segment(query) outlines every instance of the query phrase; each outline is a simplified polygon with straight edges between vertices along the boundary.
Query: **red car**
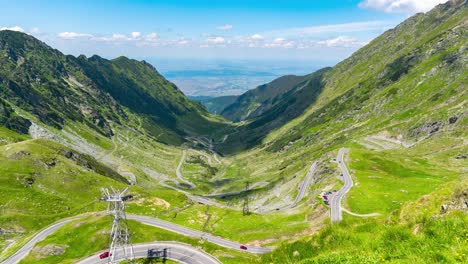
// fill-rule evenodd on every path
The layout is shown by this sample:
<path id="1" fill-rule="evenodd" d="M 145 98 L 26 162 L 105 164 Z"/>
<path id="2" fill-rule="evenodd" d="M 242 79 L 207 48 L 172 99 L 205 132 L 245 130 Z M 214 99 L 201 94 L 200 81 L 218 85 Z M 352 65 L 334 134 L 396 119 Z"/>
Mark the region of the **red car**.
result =
<path id="1" fill-rule="evenodd" d="M 109 251 L 107 251 L 99 255 L 99 258 L 102 259 L 108 258 L 110 254 L 109 255 Z"/>
<path id="2" fill-rule="evenodd" d="M 329 198 L 325 195 L 321 196 L 324 198 L 322 199 L 327 199 Z"/>
<path id="3" fill-rule="evenodd" d="M 245 250 L 247 250 L 247 247 L 245 245 L 241 245 L 240 248 L 240 249 Z"/>

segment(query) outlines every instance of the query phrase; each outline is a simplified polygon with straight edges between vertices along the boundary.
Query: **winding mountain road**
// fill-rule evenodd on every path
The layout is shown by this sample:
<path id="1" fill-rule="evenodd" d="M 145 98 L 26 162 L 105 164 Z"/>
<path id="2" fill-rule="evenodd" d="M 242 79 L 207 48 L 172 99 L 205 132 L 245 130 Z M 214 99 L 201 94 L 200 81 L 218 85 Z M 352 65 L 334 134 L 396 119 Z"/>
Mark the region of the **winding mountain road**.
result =
<path id="1" fill-rule="evenodd" d="M 180 180 L 186 184 L 190 186 L 189 189 L 194 189 L 196 187 L 195 184 L 183 178 L 181 171 L 181 168 L 186 157 L 186 150 L 183 150 L 183 153 L 180 161 L 178 165 L 176 170 L 176 174 L 179 180 Z"/>
<path id="2" fill-rule="evenodd" d="M 317 161 L 313 163 L 309 169 L 307 174 L 303 182 L 299 185 L 299 189 L 298 194 L 293 202 L 293 203 L 290 204 L 282 208 L 279 210 L 290 209 L 296 206 L 303 198 L 304 197 L 313 175 L 317 167 L 318 163 Z"/>
<path id="3" fill-rule="evenodd" d="M 134 257 L 135 259 L 148 257 L 148 250 L 153 249 L 160 251 L 166 250 L 166 259 L 170 259 L 176 261 L 180 263 L 189 264 L 221 264 L 221 262 L 214 257 L 207 253 L 203 251 L 196 249 L 189 245 L 175 242 L 152 242 L 150 243 L 145 243 L 133 245 Z M 99 254 L 103 252 L 99 252 L 91 256 L 75 263 L 80 264 L 101 264 L 108 263 L 108 259 L 100 259 Z M 118 258 L 115 260 L 124 260 Z"/>
<path id="4" fill-rule="evenodd" d="M 302 200 L 306 193 L 307 189 L 309 186 L 312 179 L 312 177 L 316 169 L 317 169 L 318 163 L 316 160 L 311 166 L 309 169 L 307 174 L 304 180 L 299 185 L 298 190 L 299 190 L 297 195 L 295 199 L 291 204 L 272 210 L 268 210 L 260 212 L 258 213 L 264 214 L 269 213 L 273 211 L 279 211 L 293 208 L 294 207 Z"/>
<path id="5" fill-rule="evenodd" d="M 344 156 L 349 150 L 344 148 L 340 149 L 337 157 L 337 161 L 343 175 L 344 186 L 330 197 L 331 220 L 333 222 L 338 222 L 342 220 L 342 214 L 341 201 L 343 196 L 350 190 L 353 185 L 353 182 L 348 170 L 343 160 Z"/>
<path id="6" fill-rule="evenodd" d="M 15 264 L 22 260 L 23 258 L 27 256 L 34 246 L 37 243 L 43 240 L 48 236 L 63 226 L 75 220 L 79 219 L 79 217 L 74 217 L 70 218 L 64 219 L 59 222 L 53 224 L 49 226 L 42 230 L 33 237 L 24 245 L 19 249 L 12 255 L 0 264 Z"/>
<path id="7" fill-rule="evenodd" d="M 134 220 L 144 224 L 156 227 L 178 233 L 182 235 L 191 237 L 196 238 L 200 238 L 223 247 L 239 251 L 244 251 L 256 254 L 261 254 L 266 253 L 272 251 L 273 248 L 269 247 L 262 247 L 248 246 L 246 250 L 240 250 L 241 243 L 231 241 L 214 235 L 182 226 L 166 221 L 155 218 L 143 216 L 135 215 L 128 215 L 127 218 L 128 219 Z"/>
<path id="8" fill-rule="evenodd" d="M 273 248 L 269 247 L 263 247 L 247 246 L 246 250 L 240 249 L 241 243 L 232 241 L 207 233 L 182 226 L 166 221 L 155 218 L 129 214 L 126 219 L 134 220 L 141 223 L 174 232 L 188 237 L 199 238 L 220 246 L 234 250 L 256 254 L 261 254 L 271 252 Z M 0 264 L 14 264 L 19 263 L 22 259 L 28 255 L 36 243 L 40 242 L 63 226 L 75 220 L 79 220 L 81 216 L 75 216 L 77 217 L 68 218 L 53 224 L 44 229 L 37 234 L 14 254 Z M 177 261 L 181 261 L 183 263 L 220 263 L 218 262 L 212 262 L 217 260 L 201 251 L 195 253 L 193 252 L 198 250 L 187 245 L 181 247 L 168 246 L 174 254 L 174 257 L 178 256 Z M 145 243 L 138 247 L 139 257 L 144 257 L 140 254 L 156 243 Z M 100 262 L 95 262 L 97 256 L 92 256 L 79 262 L 80 263 L 102 263 Z M 188 262 L 191 258 L 194 262 Z"/>

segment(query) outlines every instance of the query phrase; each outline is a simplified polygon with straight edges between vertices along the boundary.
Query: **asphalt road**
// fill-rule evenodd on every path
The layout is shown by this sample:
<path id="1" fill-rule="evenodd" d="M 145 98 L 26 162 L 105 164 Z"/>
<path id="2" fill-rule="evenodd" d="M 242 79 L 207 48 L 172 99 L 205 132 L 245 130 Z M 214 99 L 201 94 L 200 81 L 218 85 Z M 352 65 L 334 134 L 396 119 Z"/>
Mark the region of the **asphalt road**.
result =
<path id="1" fill-rule="evenodd" d="M 303 198 L 304 197 L 312 179 L 312 177 L 317 167 L 318 163 L 316 160 L 311 166 L 309 169 L 307 174 L 303 182 L 299 185 L 298 190 L 299 190 L 297 195 L 293 203 L 277 209 L 275 211 L 285 210 L 286 209 L 290 209 L 296 206 Z M 268 213 L 266 212 L 261 212 L 264 213 Z"/>
<path id="2" fill-rule="evenodd" d="M 161 252 L 166 248 L 166 259 L 170 259 L 181 263 L 192 264 L 220 264 L 221 262 L 212 256 L 205 252 L 200 250 L 196 249 L 189 245 L 175 242 L 152 242 L 150 243 L 145 243 L 133 245 L 134 258 L 148 258 L 148 249 L 154 249 Z M 108 263 L 108 258 L 104 259 L 100 259 L 99 255 L 105 251 L 101 251 L 91 256 L 75 263 L 80 264 L 101 264 Z M 116 260 L 124 260 L 120 257 L 124 254 L 119 254 Z"/>
<path id="3" fill-rule="evenodd" d="M 171 231 L 186 236 L 203 239 L 207 241 L 230 249 L 257 254 L 266 253 L 272 251 L 272 247 L 261 247 L 247 246 L 247 250 L 240 249 L 241 243 L 235 242 L 216 236 L 196 230 L 158 219 L 144 216 L 132 215 L 128 215 L 127 218 L 148 225 Z M 15 264 L 27 256 L 36 243 L 41 241 L 61 227 L 72 221 L 81 218 L 77 216 L 78 217 L 68 218 L 56 223 L 55 223 L 41 231 L 15 253 L 0 264 Z M 198 255 L 192 252 L 198 249 L 191 248 L 190 255 L 183 256 L 185 251 L 186 254 L 189 246 L 186 244 L 183 250 L 179 248 L 174 251 L 174 256 L 179 255 L 178 262 L 184 257 L 187 261 L 194 257 L 194 262 L 181 262 L 184 263 L 218 263 L 220 262 L 196 262 L 199 260 L 203 260 L 207 254 L 202 252 Z M 141 250 L 146 251 L 145 246 L 152 245 L 156 243 L 150 243 L 146 244 L 141 244 L 142 246 Z M 96 255 L 82 261 L 96 260 Z M 79 262 L 82 263 L 102 263 L 100 262 Z"/>
<path id="4" fill-rule="evenodd" d="M 74 217 L 72 218 L 68 218 L 61 221 L 53 224 L 42 230 L 38 233 L 14 254 L 4 261 L 3 260 L 2 264 L 13 264 L 17 263 L 22 259 L 27 256 L 36 243 L 41 241 L 61 227 L 74 220 L 79 219 L 79 217 Z"/>
<path id="5" fill-rule="evenodd" d="M 311 180 L 315 170 L 317 168 L 318 162 L 314 162 L 309 169 L 309 170 L 304 180 L 300 186 L 299 185 L 299 190 L 298 194 L 295 199 L 293 203 L 288 206 L 287 205 L 287 209 L 296 206 L 297 203 L 302 200 L 306 192 Z"/>
<path id="6" fill-rule="evenodd" d="M 240 191 L 231 192 L 212 194 L 208 194 L 204 195 L 204 197 L 221 198 L 223 198 L 231 196 L 235 196 L 243 193 L 246 192 L 254 190 L 255 188 L 259 186 L 261 187 L 269 184 L 269 182 L 256 182 L 249 187 L 249 189 L 245 189 Z"/>
<path id="7" fill-rule="evenodd" d="M 193 183 L 183 178 L 181 171 L 181 168 L 185 159 L 186 155 L 186 150 L 183 150 L 183 154 L 176 170 L 176 174 L 179 179 L 180 180 L 190 186 L 189 188 L 192 189 L 196 187 Z"/>
<path id="8" fill-rule="evenodd" d="M 343 175 L 342 179 L 344 183 L 344 186 L 330 197 L 331 220 L 333 222 L 337 222 L 342 220 L 342 214 L 341 201 L 343 196 L 350 190 L 353 185 L 353 182 L 348 170 L 343 160 L 344 156 L 348 151 L 348 149 L 343 148 L 339 150 L 337 158 L 337 163 L 341 170 Z"/>
<path id="9" fill-rule="evenodd" d="M 182 226 L 169 222 L 155 218 L 143 216 L 133 215 L 128 215 L 126 219 L 131 219 L 147 225 L 154 226 L 159 228 L 168 230 L 182 235 L 191 237 L 196 238 L 200 238 L 212 243 L 216 244 L 220 246 L 239 251 L 252 253 L 257 254 L 261 254 L 266 253 L 272 251 L 273 248 L 269 247 L 261 247 L 247 246 L 247 250 L 240 249 L 241 243 L 235 242 L 216 236 L 186 227 Z"/>

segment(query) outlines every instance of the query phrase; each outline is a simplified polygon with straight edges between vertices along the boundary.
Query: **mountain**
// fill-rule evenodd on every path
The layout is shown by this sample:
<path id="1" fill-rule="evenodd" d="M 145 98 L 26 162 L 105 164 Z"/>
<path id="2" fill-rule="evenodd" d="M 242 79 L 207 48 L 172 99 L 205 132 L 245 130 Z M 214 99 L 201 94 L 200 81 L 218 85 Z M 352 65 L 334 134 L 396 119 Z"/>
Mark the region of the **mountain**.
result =
<path id="1" fill-rule="evenodd" d="M 294 85 L 289 81 L 254 91 L 232 111 L 249 118 L 237 123 L 227 122 L 222 117 L 208 114 L 200 103 L 192 102 L 147 64 L 122 57 L 112 60 L 97 57 L 66 56 L 31 37 L 20 33 L 0 31 L 0 149 L 1 260 L 11 255 L 37 232 L 59 220 L 79 214 L 83 217 L 64 226 L 37 244 L 23 261 L 29 263 L 71 263 L 106 249 L 109 241 L 105 237 L 111 220 L 97 217 L 106 207 L 99 201 L 101 187 L 131 187 L 132 200 L 126 202 L 126 212 L 168 221 L 241 243 L 252 249 L 250 245 L 275 246 L 271 253 L 249 254 L 216 246 L 205 240 L 187 238 L 129 220 L 133 243 L 155 240 L 181 241 L 203 249 L 224 263 L 466 263 L 466 224 L 468 220 L 467 134 L 468 24 L 468 6 L 466 0 L 451 0 L 426 13 L 412 16 L 393 29 L 389 30 L 332 68 L 326 68 L 305 76 Z M 323 193 L 341 189 L 345 172 L 353 182 L 345 184 L 347 191 L 337 205 L 328 206 Z M 342 222 L 330 224 L 330 211 L 343 210 Z M 251 114 L 244 114 L 252 105 L 254 109 Z"/>
<path id="2" fill-rule="evenodd" d="M 275 102 L 279 101 L 284 94 L 293 89 L 307 77 L 305 76 L 286 75 L 278 78 L 269 83 L 260 86 L 241 95 L 231 104 L 223 109 L 220 113 L 226 118 L 235 122 L 242 121 L 259 115 L 272 106 Z"/>
<path id="3" fill-rule="evenodd" d="M 203 104 L 210 113 L 216 114 L 220 114 L 225 108 L 233 103 L 237 98 L 237 96 L 228 96 L 212 97 L 200 96 L 197 96 L 193 97 L 188 97 L 194 101 L 198 101 Z"/>
<path id="4" fill-rule="evenodd" d="M 292 115 L 287 113 L 279 106 L 276 111 L 272 108 L 241 126 L 220 145 L 220 150 L 228 153 L 243 146 L 254 146 L 262 141 L 263 137 L 258 137 L 266 123 L 269 131 L 273 126 L 269 122 L 278 122 L 277 117 L 290 116 L 290 120 L 299 117 L 281 128 L 267 142 L 263 141 L 269 151 L 278 151 L 294 144 L 307 145 L 325 141 L 331 143 L 343 142 L 354 134 L 369 135 L 381 133 L 400 140 L 411 142 L 417 142 L 446 130 L 453 131 L 462 127 L 466 113 L 463 102 L 466 98 L 466 27 L 466 2 L 458 0 L 446 3 L 425 14 L 418 14 L 383 34 L 342 62 L 320 76 L 315 85 L 317 92 L 314 100 L 307 99 L 308 104 L 304 112 L 298 111 Z M 291 100 L 282 107 L 296 110 L 295 102 Z"/>
<path id="5" fill-rule="evenodd" d="M 284 125 L 303 114 L 306 109 L 313 103 L 321 93 L 324 86 L 324 77 L 331 68 L 325 68 L 303 77 L 294 77 L 288 76 L 283 79 L 278 79 L 272 83 L 278 84 L 281 83 L 287 83 L 286 89 L 282 89 L 275 85 L 270 85 L 262 86 L 254 90 L 252 94 L 258 94 L 258 96 L 252 96 L 247 93 L 238 97 L 237 101 L 223 111 L 223 115 L 232 109 L 234 113 L 239 113 L 247 111 L 248 107 L 254 107 L 248 111 L 247 115 L 250 119 L 243 124 L 237 127 L 221 145 L 220 151 L 227 154 L 251 148 L 260 144 L 266 135 L 272 131 Z M 259 98 L 266 99 L 257 104 L 252 102 L 258 99 L 254 98 Z M 300 82 L 292 86 L 292 82 L 286 81 L 293 79 Z M 268 95 L 270 90 L 277 95 L 269 98 Z M 236 110 L 236 104 L 240 107 L 239 111 Z"/>
<path id="6" fill-rule="evenodd" d="M 199 104 L 191 101 L 175 86 L 158 73 L 154 67 L 144 61 L 140 62 L 123 57 L 108 60 L 95 55 L 89 58 L 82 55 L 78 57 L 67 56 L 31 36 L 22 33 L 10 31 L 0 31 L 0 49 L 2 53 L 0 60 L 0 83 L 1 99 L 29 113 L 40 121 L 61 130 L 67 122 L 81 122 L 108 137 L 114 135 L 110 124 L 136 124 L 163 142 L 179 144 L 184 141 L 183 137 L 190 134 L 203 132 L 211 123 L 205 117 L 209 113 Z"/>

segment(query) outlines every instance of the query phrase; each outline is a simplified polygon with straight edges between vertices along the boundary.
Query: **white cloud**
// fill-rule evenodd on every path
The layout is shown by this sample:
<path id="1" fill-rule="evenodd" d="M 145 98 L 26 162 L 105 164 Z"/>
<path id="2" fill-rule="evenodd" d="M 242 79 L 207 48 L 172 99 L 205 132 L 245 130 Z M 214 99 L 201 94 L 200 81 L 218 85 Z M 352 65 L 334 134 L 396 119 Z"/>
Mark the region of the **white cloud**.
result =
<path id="1" fill-rule="evenodd" d="M 5 30 L 9 30 L 13 31 L 24 32 L 24 29 L 18 26 L 13 26 L 15 27 L 0 27 L 0 31 Z"/>
<path id="2" fill-rule="evenodd" d="M 126 35 L 122 34 L 113 34 L 111 38 L 111 40 L 129 40 L 129 39 Z"/>
<path id="3" fill-rule="evenodd" d="M 355 38 L 350 37 L 346 36 L 341 36 L 334 38 L 316 42 L 318 43 L 317 44 L 321 46 L 332 47 L 354 47 L 361 46 L 365 43 L 359 41 Z"/>
<path id="4" fill-rule="evenodd" d="M 426 12 L 428 11 L 438 4 L 444 3 L 449 0 L 365 0 L 359 3 L 359 7 L 367 9 L 372 9 L 379 10 L 383 11 L 387 13 L 409 13 Z"/>
<path id="5" fill-rule="evenodd" d="M 272 42 L 268 42 L 264 44 L 264 47 L 271 48 L 291 48 L 295 47 L 296 43 L 293 41 L 285 39 L 286 38 L 275 38 Z"/>
<path id="6" fill-rule="evenodd" d="M 40 33 L 40 31 L 38 27 L 35 27 L 31 29 L 30 32 L 31 33 L 35 34 Z"/>
<path id="7" fill-rule="evenodd" d="M 233 25 L 225 24 L 227 25 L 224 25 L 216 27 L 216 29 L 221 30 L 229 30 L 233 28 Z"/>
<path id="8" fill-rule="evenodd" d="M 259 34 L 255 34 L 251 36 L 250 35 L 250 39 L 255 40 L 262 40 L 265 38 L 261 35 Z"/>
<path id="9" fill-rule="evenodd" d="M 206 43 L 207 42 L 211 44 L 224 44 L 226 41 L 227 40 L 223 37 L 217 36 L 213 36 L 215 37 L 210 37 L 206 39 Z"/>
<path id="10" fill-rule="evenodd" d="M 58 34 L 58 37 L 63 39 L 72 40 L 70 39 L 85 38 L 89 38 L 93 37 L 93 35 L 85 33 L 67 32 L 62 32 Z"/>
<path id="11" fill-rule="evenodd" d="M 132 38 L 137 39 L 141 37 L 141 33 L 139 32 L 132 32 L 131 34 Z"/>
<path id="12" fill-rule="evenodd" d="M 158 40 L 159 38 L 158 34 L 153 32 L 154 33 L 150 33 L 146 35 L 145 35 L 144 39 L 147 41 L 154 42 Z"/>
<path id="13" fill-rule="evenodd" d="M 381 30 L 391 25 L 387 22 L 383 21 L 366 21 L 364 22 L 357 22 L 338 24 L 316 26 L 296 28 L 291 28 L 271 31 L 263 33 L 264 35 L 271 36 L 294 37 L 303 37 L 313 35 L 318 35 L 326 33 L 342 33 L 359 32 L 363 32 L 377 30 Z"/>

